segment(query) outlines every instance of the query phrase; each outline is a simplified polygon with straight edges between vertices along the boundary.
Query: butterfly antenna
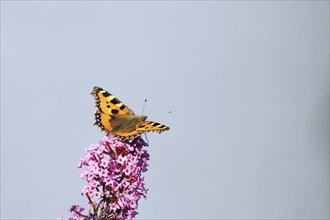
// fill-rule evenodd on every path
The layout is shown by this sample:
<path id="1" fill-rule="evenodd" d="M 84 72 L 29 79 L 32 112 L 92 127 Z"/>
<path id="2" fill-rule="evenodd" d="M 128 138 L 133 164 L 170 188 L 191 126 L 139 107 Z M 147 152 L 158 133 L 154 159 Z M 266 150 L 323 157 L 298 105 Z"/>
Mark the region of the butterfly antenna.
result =
<path id="1" fill-rule="evenodd" d="M 147 100 L 147 99 L 145 99 L 142 112 L 142 116 L 144 113 L 145 108 Z"/>

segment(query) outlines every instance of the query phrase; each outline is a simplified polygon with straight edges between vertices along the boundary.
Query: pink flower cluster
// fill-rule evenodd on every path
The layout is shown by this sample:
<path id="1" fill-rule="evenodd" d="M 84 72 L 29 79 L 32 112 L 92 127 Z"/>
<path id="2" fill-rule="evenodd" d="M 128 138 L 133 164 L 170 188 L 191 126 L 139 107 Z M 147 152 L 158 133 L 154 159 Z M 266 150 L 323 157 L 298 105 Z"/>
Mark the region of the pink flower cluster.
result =
<path id="1" fill-rule="evenodd" d="M 105 136 L 99 142 L 99 144 L 93 144 L 86 149 L 87 155 L 83 156 L 80 161 L 78 167 L 83 169 L 80 175 L 86 182 L 81 193 L 87 196 L 89 206 L 87 215 L 82 214 L 83 208 L 77 205 L 73 205 L 70 210 L 73 214 L 73 219 L 133 219 L 137 213 L 138 202 L 141 197 L 147 198 L 147 191 L 143 182 L 144 178 L 140 175 L 147 170 L 149 155 L 143 147 L 148 146 L 141 137 L 137 137 L 132 140 L 122 141 L 112 137 Z"/>

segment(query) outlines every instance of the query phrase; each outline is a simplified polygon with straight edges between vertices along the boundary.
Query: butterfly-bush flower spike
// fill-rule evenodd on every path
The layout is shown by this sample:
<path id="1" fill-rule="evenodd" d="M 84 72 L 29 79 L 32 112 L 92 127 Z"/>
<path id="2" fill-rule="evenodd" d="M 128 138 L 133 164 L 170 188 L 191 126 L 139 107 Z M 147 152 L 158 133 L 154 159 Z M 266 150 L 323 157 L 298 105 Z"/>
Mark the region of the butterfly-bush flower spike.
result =
<path id="1" fill-rule="evenodd" d="M 81 178 L 85 180 L 85 184 L 82 189 L 81 193 L 87 197 L 88 213 L 83 214 L 84 209 L 78 205 L 73 205 L 69 211 L 73 213 L 73 219 L 133 219 L 137 214 L 138 203 L 141 197 L 147 198 L 147 190 L 144 185 L 143 180 L 142 173 L 147 170 L 149 155 L 144 147 L 148 146 L 141 137 L 137 137 L 131 140 L 122 141 L 113 137 L 104 136 L 97 144 L 90 145 L 86 150 L 87 154 L 81 158 L 78 166 L 81 170 Z"/>

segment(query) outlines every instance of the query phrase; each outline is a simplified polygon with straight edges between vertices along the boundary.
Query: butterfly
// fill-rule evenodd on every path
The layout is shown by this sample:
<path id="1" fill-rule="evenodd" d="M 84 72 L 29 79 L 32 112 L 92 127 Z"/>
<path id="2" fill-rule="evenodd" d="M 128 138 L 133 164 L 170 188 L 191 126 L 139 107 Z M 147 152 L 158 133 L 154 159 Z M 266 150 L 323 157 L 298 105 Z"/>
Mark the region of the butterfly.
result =
<path id="1" fill-rule="evenodd" d="M 94 97 L 96 110 L 94 114 L 95 124 L 103 131 L 105 131 L 108 136 L 112 135 L 119 138 L 123 140 L 136 137 L 146 132 L 155 131 L 160 133 L 170 129 L 169 127 L 160 123 L 150 121 L 146 121 L 147 116 L 135 115 L 133 111 L 114 96 L 108 92 L 99 87 L 95 86 L 90 94 Z"/>

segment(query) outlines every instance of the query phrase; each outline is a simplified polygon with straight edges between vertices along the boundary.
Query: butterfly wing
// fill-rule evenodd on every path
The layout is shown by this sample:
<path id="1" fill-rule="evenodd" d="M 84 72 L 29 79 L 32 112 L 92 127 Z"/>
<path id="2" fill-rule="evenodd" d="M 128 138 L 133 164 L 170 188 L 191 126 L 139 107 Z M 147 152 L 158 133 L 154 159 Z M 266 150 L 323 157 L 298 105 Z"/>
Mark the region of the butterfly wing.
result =
<path id="1" fill-rule="evenodd" d="M 128 107 L 121 102 L 121 101 L 111 94 L 105 90 L 99 87 L 94 87 L 91 93 L 91 95 L 93 95 L 95 102 L 96 111 L 94 114 L 95 122 L 94 124 L 98 126 L 102 131 L 104 131 L 108 134 L 113 130 L 114 126 L 112 122 L 113 122 L 116 115 L 121 116 L 121 118 L 127 116 L 134 116 L 134 112 Z"/>
<path id="2" fill-rule="evenodd" d="M 138 123 L 135 129 L 131 131 L 127 131 L 123 132 L 122 131 L 114 133 L 116 134 L 114 135 L 122 139 L 126 139 L 126 138 L 139 136 L 144 133 L 146 132 L 155 131 L 160 133 L 162 132 L 170 129 L 169 127 L 160 123 L 149 121 L 145 121 Z"/>
<path id="3" fill-rule="evenodd" d="M 109 135 L 113 128 L 113 126 L 110 122 L 111 120 L 111 116 L 107 114 L 102 113 L 97 110 L 96 111 L 94 114 L 94 117 L 95 121 L 94 125 L 97 125 L 102 131 L 106 132 L 107 135 Z"/>
<path id="4" fill-rule="evenodd" d="M 114 115 L 118 114 L 123 115 L 134 115 L 134 113 L 130 108 L 125 105 L 118 99 L 114 96 L 108 92 L 99 87 L 94 87 L 91 93 L 93 95 L 95 102 L 95 106 L 99 112 L 101 112 L 110 115 Z"/>
<path id="5" fill-rule="evenodd" d="M 123 140 L 124 140 L 128 138 L 139 136 L 143 133 L 141 132 L 140 132 L 137 130 L 133 130 L 129 132 L 117 132 L 113 135 L 115 136 Z"/>
<path id="6" fill-rule="evenodd" d="M 147 132 L 154 131 L 161 133 L 162 132 L 170 129 L 169 127 L 163 124 L 155 122 L 149 121 L 143 121 L 137 126 L 136 130 L 141 133 Z"/>

